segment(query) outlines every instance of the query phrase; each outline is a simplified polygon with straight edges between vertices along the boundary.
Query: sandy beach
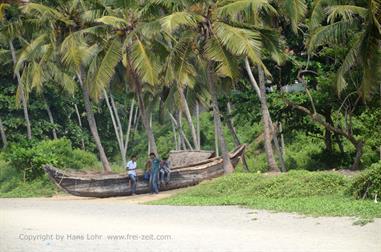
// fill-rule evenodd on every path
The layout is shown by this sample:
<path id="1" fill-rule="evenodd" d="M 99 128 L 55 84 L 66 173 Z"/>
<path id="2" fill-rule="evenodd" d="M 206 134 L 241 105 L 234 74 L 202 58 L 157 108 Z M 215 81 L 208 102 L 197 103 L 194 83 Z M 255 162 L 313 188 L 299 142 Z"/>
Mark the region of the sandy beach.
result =
<path id="1" fill-rule="evenodd" d="M 0 251 L 8 252 L 25 251 L 31 252 L 66 251 L 203 251 L 294 252 L 329 252 L 381 252 L 381 219 L 377 220 L 364 226 L 353 225 L 354 218 L 344 217 L 307 217 L 295 214 L 261 211 L 234 206 L 191 206 L 157 206 L 140 204 L 159 197 L 167 197 L 170 193 L 157 195 L 147 195 L 104 199 L 82 198 L 71 196 L 61 196 L 50 198 L 0 199 Z"/>

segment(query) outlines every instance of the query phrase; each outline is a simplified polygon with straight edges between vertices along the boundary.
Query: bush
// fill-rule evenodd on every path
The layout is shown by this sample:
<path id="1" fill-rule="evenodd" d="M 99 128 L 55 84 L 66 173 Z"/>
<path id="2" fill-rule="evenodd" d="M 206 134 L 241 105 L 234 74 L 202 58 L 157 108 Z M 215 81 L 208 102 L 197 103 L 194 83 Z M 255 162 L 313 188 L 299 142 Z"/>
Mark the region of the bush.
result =
<path id="1" fill-rule="evenodd" d="M 379 163 L 374 163 L 371 167 L 367 169 L 362 172 L 358 176 L 354 178 L 348 191 L 351 195 L 358 199 L 373 198 L 377 195 L 381 195 L 381 161 L 377 162 Z"/>
<path id="2" fill-rule="evenodd" d="M 30 143 L 11 145 L 4 155 L 9 164 L 17 170 L 24 178 L 24 180 L 33 180 L 42 176 L 44 173 L 42 166 L 48 164 L 62 168 L 66 168 L 81 169 L 89 166 L 94 167 L 97 162 L 97 158 L 93 154 L 80 150 L 73 150 L 70 141 L 66 139 L 60 139 L 58 140 L 48 140 L 37 143 Z"/>
<path id="3" fill-rule="evenodd" d="M 269 175 L 242 173 L 235 173 L 231 175 L 218 178 L 210 182 L 204 183 L 197 187 L 193 188 L 188 191 L 188 195 L 207 197 L 213 196 L 221 197 L 238 195 L 248 197 L 288 198 L 333 195 L 342 195 L 347 187 L 349 182 L 347 178 L 343 175 L 335 173 L 327 172 L 290 171 L 279 175 Z"/>

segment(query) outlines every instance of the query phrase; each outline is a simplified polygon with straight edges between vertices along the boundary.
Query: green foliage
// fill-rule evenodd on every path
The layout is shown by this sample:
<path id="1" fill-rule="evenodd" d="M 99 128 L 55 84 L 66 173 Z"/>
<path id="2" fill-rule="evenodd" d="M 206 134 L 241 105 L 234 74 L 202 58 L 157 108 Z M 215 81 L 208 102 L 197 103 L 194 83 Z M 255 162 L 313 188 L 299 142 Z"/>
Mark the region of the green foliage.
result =
<path id="1" fill-rule="evenodd" d="M 202 183 L 198 186 L 186 190 L 172 197 L 150 203 L 150 204 L 189 205 L 241 205 L 257 209 L 265 209 L 283 212 L 294 212 L 317 216 L 356 216 L 362 219 L 371 219 L 377 217 L 381 217 L 381 205 L 373 203 L 372 201 L 359 201 L 345 195 L 345 191 L 350 183 L 350 179 L 337 173 L 326 172 L 291 171 L 291 172 L 277 176 L 257 174 L 252 174 L 236 173 L 210 181 Z"/>
<path id="2" fill-rule="evenodd" d="M 96 169 L 97 160 L 94 155 L 78 149 L 73 150 L 70 141 L 66 139 L 60 139 L 58 140 L 48 140 L 35 143 L 17 144 L 12 144 L 4 154 L 5 159 L 9 161 L 10 165 L 16 168 L 19 173 L 23 175 L 25 180 L 31 181 L 42 176 L 44 173 L 42 166 L 46 164 L 50 164 L 57 167 L 77 169 L 90 168 Z"/>
<path id="3" fill-rule="evenodd" d="M 33 181 L 24 181 L 22 176 L 17 169 L 4 160 L 4 153 L 0 153 L 0 197 L 22 197 L 51 196 L 57 192 L 57 188 L 49 180 L 46 175 L 43 176 Z"/>
<path id="4" fill-rule="evenodd" d="M 376 196 L 381 198 L 381 161 L 372 165 L 367 169 L 353 179 L 352 183 L 347 192 L 353 196 L 358 199 L 363 199 L 365 198 L 374 199 Z"/>

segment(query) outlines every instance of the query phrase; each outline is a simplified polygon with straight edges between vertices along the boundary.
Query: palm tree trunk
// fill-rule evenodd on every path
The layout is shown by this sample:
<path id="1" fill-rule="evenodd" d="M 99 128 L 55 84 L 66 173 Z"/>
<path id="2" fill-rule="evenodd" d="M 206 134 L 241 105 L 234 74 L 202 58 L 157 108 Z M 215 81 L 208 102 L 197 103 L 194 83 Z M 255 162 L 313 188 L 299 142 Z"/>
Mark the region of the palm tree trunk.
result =
<path id="1" fill-rule="evenodd" d="M 188 150 L 187 149 L 184 138 L 186 138 L 185 134 L 183 134 L 182 130 L 182 126 L 181 124 L 182 120 L 181 115 L 181 111 L 178 111 L 176 114 L 176 120 L 175 118 L 176 124 L 177 126 L 178 124 L 179 140 L 180 149 L 184 150 Z"/>
<path id="2" fill-rule="evenodd" d="M 124 154 L 123 139 L 123 133 L 121 136 L 119 127 L 117 124 L 114 113 L 116 114 L 115 111 L 111 105 L 109 99 L 108 100 L 108 95 L 105 89 L 103 89 L 103 92 L 106 103 L 109 110 L 110 115 L 112 120 L 112 122 L 117 140 L 119 146 L 119 150 L 121 155 L 123 166 L 126 164 L 126 158 Z"/>
<path id="3" fill-rule="evenodd" d="M 224 172 L 227 173 L 231 173 L 235 170 L 231 162 L 229 153 L 227 149 L 223 132 L 221 120 L 220 115 L 220 111 L 218 106 L 217 95 L 216 89 L 214 81 L 214 76 L 212 76 L 211 64 L 209 61 L 207 69 L 207 75 L 209 88 L 212 100 L 213 113 L 217 136 L 218 136 L 219 144 L 222 154 L 223 158 L 223 162 Z"/>
<path id="4" fill-rule="evenodd" d="M 152 113 L 150 113 L 149 124 L 149 126 L 152 130 Z M 151 146 L 149 142 L 148 144 L 148 155 L 150 155 L 151 151 Z"/>
<path id="5" fill-rule="evenodd" d="M 194 126 L 192 118 L 188 104 L 186 98 L 184 94 L 184 89 L 180 87 L 178 88 L 179 92 L 180 98 L 185 115 L 189 125 L 192 136 L 193 143 L 196 150 L 200 150 L 200 146 L 198 141 L 197 138 L 196 130 Z"/>
<path id="6" fill-rule="evenodd" d="M 54 119 L 52 115 L 52 113 L 48 104 L 44 99 L 45 105 L 45 106 L 49 119 L 50 123 L 54 126 L 55 124 Z M 56 129 L 53 126 L 52 132 L 53 136 L 53 140 L 54 138 L 56 141 L 57 137 Z"/>
<path id="7" fill-rule="evenodd" d="M 150 152 L 154 152 L 157 157 L 158 153 L 154 135 L 151 127 L 149 123 L 149 119 L 147 115 L 147 112 L 145 108 L 144 99 L 143 101 L 142 87 L 140 81 L 137 77 L 133 70 L 129 70 L 132 76 L 135 83 L 135 90 L 138 102 L 138 104 L 143 125 L 145 129 L 149 143 L 150 148 Z"/>
<path id="8" fill-rule="evenodd" d="M 257 69 L 262 73 L 259 74 L 260 78 L 261 89 L 258 85 L 252 73 L 248 58 L 245 58 L 245 67 L 247 72 L 249 76 L 250 81 L 260 100 L 261 106 L 262 119 L 264 127 L 264 135 L 265 149 L 268 165 L 270 171 L 279 171 L 278 167 L 275 160 L 271 142 L 272 139 L 271 134 L 270 115 L 268 109 L 267 102 L 265 94 L 265 86 L 263 74 L 263 70 L 260 68 Z"/>
<path id="9" fill-rule="evenodd" d="M 0 133 L 3 144 L 3 149 L 5 149 L 6 148 L 8 144 L 6 135 L 4 126 L 2 121 L 0 117 Z"/>
<path id="10" fill-rule="evenodd" d="M 171 121 L 173 134 L 175 145 L 175 149 L 178 150 L 180 149 L 178 144 L 177 135 L 176 128 L 173 121 Z"/>
<path id="11" fill-rule="evenodd" d="M 227 104 L 227 114 L 226 118 L 227 118 L 226 122 L 229 129 L 233 137 L 236 147 L 240 146 L 241 144 L 241 143 L 238 137 L 231 115 L 231 105 L 229 101 Z M 243 166 L 246 171 L 250 171 L 249 170 L 245 156 L 244 152 L 242 155 L 242 160 Z"/>
<path id="12" fill-rule="evenodd" d="M 264 73 L 262 68 L 258 66 L 259 81 L 259 85 L 261 93 L 260 102 L 261 100 L 262 117 L 264 125 L 264 139 L 267 158 L 268 158 L 270 171 L 274 171 L 278 172 L 279 170 L 274 157 L 272 146 L 272 134 L 273 128 L 272 126 L 270 114 L 268 108 L 266 96 L 265 83 Z M 274 139 L 278 136 L 274 135 Z"/>
<path id="13" fill-rule="evenodd" d="M 20 93 L 20 97 L 23 107 L 24 116 L 26 124 L 27 130 L 27 136 L 29 140 L 32 139 L 31 123 L 29 118 L 28 107 L 25 95 L 23 88 L 21 84 L 21 79 L 20 74 L 21 73 L 17 72 L 15 73 L 18 81 L 18 89 Z M 11 51 L 13 63 L 14 63 L 15 66 L 17 62 L 15 50 L 12 42 L 10 39 L 9 43 Z"/>
<path id="14" fill-rule="evenodd" d="M 126 136 L 124 147 L 124 156 L 127 157 L 127 152 L 128 148 L 129 140 L 132 124 L 133 115 L 134 109 L 135 101 L 136 100 L 132 99 L 130 110 L 128 125 Z"/>
<path id="15" fill-rule="evenodd" d="M 111 168 L 106 155 L 99 136 L 95 119 L 92 109 L 91 103 L 88 90 L 87 89 L 84 85 L 82 78 L 82 74 L 81 73 L 77 73 L 78 80 L 79 80 L 83 95 L 85 108 L 86 110 L 86 114 L 90 129 L 97 148 L 99 153 L 103 168 L 106 173 L 111 172 Z"/>
<path id="16" fill-rule="evenodd" d="M 75 111 L 76 113 L 79 126 L 81 129 L 82 131 L 82 123 L 80 115 L 77 104 L 74 103 Z M 85 149 L 85 145 L 83 137 L 81 137 L 81 147 L 84 151 Z"/>
<path id="17" fill-rule="evenodd" d="M 218 135 L 216 126 L 214 121 L 213 120 L 214 124 L 214 137 L 215 135 L 214 139 L 215 141 L 214 145 L 215 143 L 215 148 L 216 156 L 219 156 L 219 146 Z"/>
<path id="18" fill-rule="evenodd" d="M 201 149 L 200 131 L 200 110 L 199 103 L 200 102 L 196 101 L 196 120 L 197 136 L 197 141 L 199 145 L 200 149 Z"/>
<path id="19" fill-rule="evenodd" d="M 190 150 L 194 150 L 193 149 L 183 130 L 182 129 L 180 120 L 181 117 L 179 116 L 178 120 L 169 112 L 170 117 L 176 129 L 178 130 L 182 140 L 181 144 L 183 145 L 184 150 L 187 150 L 186 145 L 188 146 Z"/>

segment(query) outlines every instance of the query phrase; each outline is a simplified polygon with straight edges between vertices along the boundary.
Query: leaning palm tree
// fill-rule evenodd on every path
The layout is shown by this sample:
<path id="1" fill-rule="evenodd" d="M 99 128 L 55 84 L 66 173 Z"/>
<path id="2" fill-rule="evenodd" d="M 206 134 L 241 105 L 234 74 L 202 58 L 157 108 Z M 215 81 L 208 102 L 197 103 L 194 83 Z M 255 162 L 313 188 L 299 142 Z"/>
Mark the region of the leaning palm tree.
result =
<path id="1" fill-rule="evenodd" d="M 361 0 L 359 1 L 317 1 L 311 14 L 310 35 L 307 45 L 309 53 L 315 52 L 323 45 L 349 45 L 350 47 L 337 73 L 336 79 L 337 89 L 339 94 L 348 86 L 348 74 L 351 70 L 356 69 L 360 71 L 362 75 L 362 80 L 359 89 L 360 96 L 367 99 L 380 84 L 381 68 L 381 0 Z"/>
<path id="2" fill-rule="evenodd" d="M 221 115 L 217 99 L 217 88 L 220 78 L 226 78 L 235 79 L 237 75 L 237 68 L 238 66 L 237 57 L 247 56 L 252 62 L 266 69 L 261 59 L 261 49 L 262 45 L 260 35 L 257 31 L 238 26 L 222 16 L 215 1 L 182 1 L 169 6 L 176 9 L 175 11 L 171 10 L 172 13 L 160 19 L 160 22 L 163 32 L 167 33 L 169 38 L 173 38 L 173 43 L 187 38 L 188 42 L 184 43 L 180 56 L 180 62 L 188 63 L 179 65 L 180 67 L 195 64 L 201 65 L 205 72 L 208 86 L 211 96 L 215 127 L 224 161 L 224 169 L 226 173 L 233 171 L 222 130 Z M 192 74 L 189 67 L 179 70 L 183 79 L 189 79 Z M 169 8 L 167 1 L 155 0 L 153 2 L 163 8 Z M 188 55 L 195 55 L 189 59 Z"/>
<path id="3" fill-rule="evenodd" d="M 106 46 L 96 40 L 97 36 L 96 29 L 85 29 L 84 25 L 87 21 L 80 19 L 88 13 L 86 7 L 83 2 L 77 1 L 68 1 L 53 8 L 40 4 L 32 3 L 28 4 L 23 7 L 23 11 L 32 18 L 39 14 L 40 20 L 39 26 L 43 26 L 45 32 L 29 44 L 34 45 L 33 50 L 26 50 L 26 57 L 19 61 L 21 66 L 28 59 L 34 61 L 32 66 L 40 70 L 38 75 L 33 74 L 33 77 L 39 79 L 35 76 L 44 76 L 42 69 L 35 63 L 35 59 L 31 55 L 40 49 L 43 52 L 47 52 L 42 59 L 48 62 L 48 72 L 58 75 L 59 71 L 62 66 L 75 76 L 82 91 L 88 123 L 102 163 L 105 172 L 110 172 L 111 168 L 101 142 L 92 108 L 91 95 L 95 97 L 99 96 L 99 86 L 106 86 L 105 82 L 109 81 L 111 77 L 113 69 L 118 62 L 120 57 L 117 52 L 119 47 L 115 41 L 108 43 L 104 43 Z M 35 82 L 40 83 L 41 79 Z M 113 55 L 116 51 L 117 56 Z M 65 82 L 66 85 L 71 82 Z"/>
<path id="4" fill-rule="evenodd" d="M 108 8 L 106 13 L 100 18 L 96 19 L 96 22 L 100 23 L 107 27 L 110 35 L 114 39 L 121 39 L 122 62 L 126 70 L 128 81 L 132 90 L 135 94 L 143 125 L 145 129 L 151 151 L 158 155 L 155 139 L 147 111 L 147 107 L 144 101 L 144 92 L 149 89 L 147 85 L 153 86 L 159 83 L 160 61 L 160 53 L 153 55 L 152 48 L 159 49 L 157 41 L 161 35 L 157 32 L 159 25 L 154 19 L 152 14 L 139 9 L 139 4 L 133 1 L 130 3 L 112 3 L 109 5 L 104 1 Z"/>
<path id="5" fill-rule="evenodd" d="M 279 34 L 279 27 L 277 27 L 277 19 L 282 18 L 289 21 L 291 27 L 293 32 L 297 33 L 300 24 L 307 10 L 307 6 L 304 0 L 286 0 L 268 1 L 242 0 L 238 2 L 233 0 L 228 0 L 221 3 L 219 9 L 220 15 L 246 27 L 256 31 L 260 34 L 264 52 L 268 55 L 278 64 L 282 63 L 284 57 L 282 47 L 282 40 Z M 279 170 L 274 157 L 271 141 L 273 139 L 275 146 L 278 150 L 280 159 L 281 168 L 282 172 L 286 170 L 276 134 L 276 130 L 272 122 L 267 103 L 265 88 L 265 83 L 266 75 L 271 77 L 270 73 L 265 71 L 267 70 L 260 65 L 257 66 L 258 78 L 258 83 L 254 76 L 249 59 L 246 57 L 244 60 L 245 69 L 248 74 L 250 82 L 255 90 L 260 101 L 261 107 L 262 121 L 264 125 L 265 145 L 265 150 L 270 170 L 277 171 Z"/>

